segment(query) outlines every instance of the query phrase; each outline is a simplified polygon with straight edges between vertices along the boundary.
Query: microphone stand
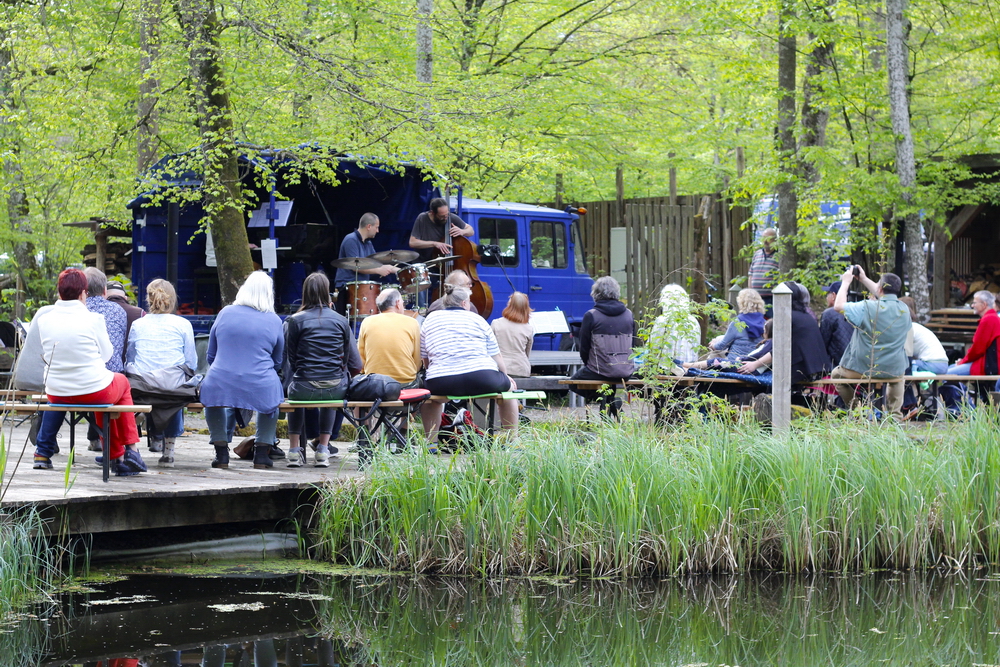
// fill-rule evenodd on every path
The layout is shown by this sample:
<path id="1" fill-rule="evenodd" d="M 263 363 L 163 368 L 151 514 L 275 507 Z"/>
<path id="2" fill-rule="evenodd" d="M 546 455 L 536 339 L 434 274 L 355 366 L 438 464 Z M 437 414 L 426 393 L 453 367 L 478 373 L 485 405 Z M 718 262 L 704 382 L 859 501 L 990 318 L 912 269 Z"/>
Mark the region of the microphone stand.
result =
<path id="1" fill-rule="evenodd" d="M 480 253 L 490 257 L 495 257 L 498 261 L 498 265 L 501 269 L 504 276 L 511 288 L 512 292 L 517 291 L 505 269 L 504 262 L 504 256 L 501 254 L 499 245 L 492 244 L 494 245 L 480 245 Z"/>

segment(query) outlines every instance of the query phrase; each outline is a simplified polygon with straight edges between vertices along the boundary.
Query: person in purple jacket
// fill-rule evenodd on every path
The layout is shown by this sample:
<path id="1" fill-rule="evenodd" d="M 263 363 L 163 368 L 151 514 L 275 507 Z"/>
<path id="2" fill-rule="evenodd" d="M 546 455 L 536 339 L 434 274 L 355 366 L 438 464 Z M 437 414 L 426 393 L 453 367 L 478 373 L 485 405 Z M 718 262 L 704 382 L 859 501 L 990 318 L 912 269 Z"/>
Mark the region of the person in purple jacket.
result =
<path id="1" fill-rule="evenodd" d="M 201 386 L 201 397 L 216 457 L 212 464 L 213 468 L 229 468 L 230 416 L 234 408 L 252 410 L 257 413 L 254 464 L 254 469 L 265 469 L 273 466 L 269 453 L 275 439 L 279 408 L 284 396 L 278 373 L 283 360 L 284 340 L 282 321 L 274 312 L 274 296 L 272 279 L 265 273 L 258 271 L 249 276 L 239 290 L 233 304 L 222 309 L 211 328 L 207 357 L 210 368 Z"/>

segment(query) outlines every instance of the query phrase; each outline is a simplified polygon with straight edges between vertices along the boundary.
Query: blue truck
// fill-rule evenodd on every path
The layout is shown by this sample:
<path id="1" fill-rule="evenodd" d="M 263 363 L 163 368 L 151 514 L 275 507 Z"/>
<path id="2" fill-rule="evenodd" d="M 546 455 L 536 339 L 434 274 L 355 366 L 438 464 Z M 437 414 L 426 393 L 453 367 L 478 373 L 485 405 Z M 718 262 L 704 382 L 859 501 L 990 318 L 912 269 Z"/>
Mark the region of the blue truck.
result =
<path id="1" fill-rule="evenodd" d="M 341 240 L 355 229 L 362 214 L 371 210 L 381 218 L 380 232 L 373 242 L 377 251 L 407 248 L 414 219 L 440 194 L 427 177 L 427 167 L 413 164 L 386 167 L 341 154 L 330 162 L 338 183 L 332 186 L 296 169 L 287 151 L 269 151 L 241 158 L 241 177 L 249 194 L 249 208 L 270 211 L 267 225 L 247 228 L 251 244 L 260 246 L 265 238 L 276 238 L 279 264 L 274 271 L 277 312 L 293 313 L 300 298 L 302 280 L 312 271 L 323 270 L 332 275 L 329 261 L 337 258 Z M 579 323 L 592 304 L 589 293 L 593 282 L 586 269 L 579 214 L 572 207 L 564 211 L 533 205 L 458 197 L 451 198 L 451 208 L 476 230 L 475 241 L 486 249 L 478 274 L 492 289 L 495 304 L 489 320 L 499 317 L 512 289 L 528 294 L 535 311 L 562 311 L 571 327 Z M 165 183 L 177 190 L 197 190 L 203 183 L 195 172 L 178 167 L 175 155 L 154 165 L 160 189 L 141 194 L 128 204 L 133 220 L 132 280 L 140 295 L 151 280 L 164 277 L 176 284 L 181 314 L 192 320 L 197 334 L 207 332 L 221 303 L 216 270 L 206 264 L 206 235 L 198 229 L 205 212 L 199 203 L 175 203 L 162 187 Z M 275 227 L 271 201 L 291 201 Z M 558 346 L 558 338 L 538 337 L 536 347 Z M 268 180 L 259 177 L 261 162 L 267 163 Z"/>

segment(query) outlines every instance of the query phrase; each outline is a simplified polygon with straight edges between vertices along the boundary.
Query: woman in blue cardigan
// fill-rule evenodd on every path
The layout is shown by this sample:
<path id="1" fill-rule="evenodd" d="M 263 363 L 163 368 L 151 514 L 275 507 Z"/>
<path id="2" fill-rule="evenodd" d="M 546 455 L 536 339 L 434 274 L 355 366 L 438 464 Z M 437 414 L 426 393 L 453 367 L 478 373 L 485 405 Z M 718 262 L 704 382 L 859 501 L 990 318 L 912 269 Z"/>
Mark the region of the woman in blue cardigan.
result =
<path id="1" fill-rule="evenodd" d="M 282 322 L 274 311 L 273 281 L 266 273 L 258 271 L 249 276 L 239 290 L 233 304 L 222 309 L 211 328 L 207 357 L 210 368 L 201 386 L 201 398 L 216 455 L 212 468 L 229 468 L 230 417 L 233 408 L 252 410 L 257 412 L 254 469 L 266 469 L 274 466 L 268 454 L 274 442 L 280 404 L 284 399 L 282 386 L 278 373 L 283 359 L 284 341 Z"/>

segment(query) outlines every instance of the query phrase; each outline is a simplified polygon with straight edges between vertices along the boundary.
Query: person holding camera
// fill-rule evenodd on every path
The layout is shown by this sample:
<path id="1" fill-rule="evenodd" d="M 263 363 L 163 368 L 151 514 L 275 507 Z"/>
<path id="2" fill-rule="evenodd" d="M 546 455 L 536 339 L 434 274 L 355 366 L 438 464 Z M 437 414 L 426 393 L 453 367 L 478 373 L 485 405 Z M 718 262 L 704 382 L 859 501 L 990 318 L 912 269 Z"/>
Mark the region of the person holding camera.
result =
<path id="1" fill-rule="evenodd" d="M 850 266 L 845 272 L 833 306 L 855 329 L 838 366 L 830 373 L 833 379 L 850 379 L 873 378 L 898 381 L 886 383 L 884 406 L 886 412 L 900 418 L 903 399 L 904 383 L 900 380 L 907 370 L 908 362 L 905 347 L 911 324 L 910 309 L 898 299 L 902 289 L 902 280 L 894 273 L 884 273 L 878 283 L 871 281 L 860 266 Z M 871 299 L 853 303 L 848 303 L 848 293 L 855 278 L 869 291 Z M 838 394 L 849 409 L 856 403 L 856 384 L 837 385 Z"/>

